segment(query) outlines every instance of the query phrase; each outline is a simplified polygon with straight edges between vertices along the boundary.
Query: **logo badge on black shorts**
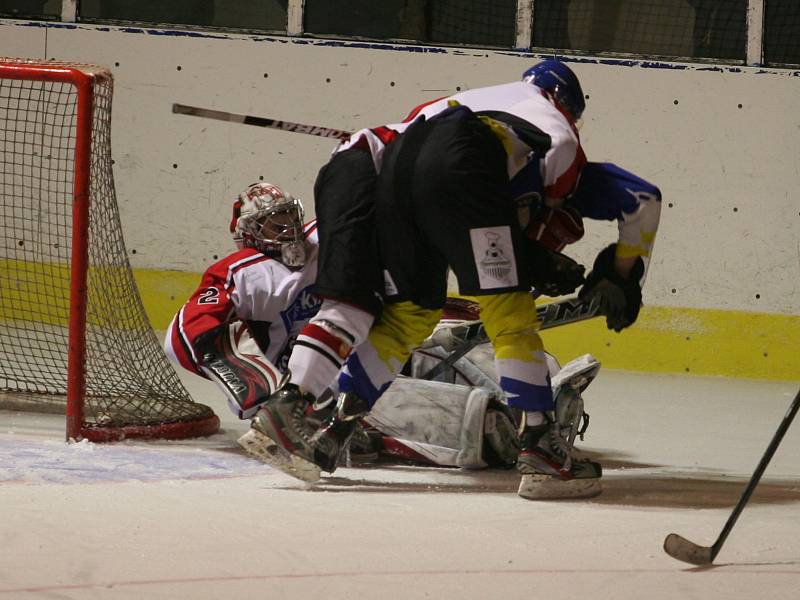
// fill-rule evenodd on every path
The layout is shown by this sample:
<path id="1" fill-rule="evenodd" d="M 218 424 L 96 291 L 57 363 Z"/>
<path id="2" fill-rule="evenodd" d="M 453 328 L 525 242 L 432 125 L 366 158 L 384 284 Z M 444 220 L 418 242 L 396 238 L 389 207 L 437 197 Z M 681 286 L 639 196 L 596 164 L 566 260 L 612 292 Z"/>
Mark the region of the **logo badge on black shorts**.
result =
<path id="1" fill-rule="evenodd" d="M 469 230 L 481 289 L 487 289 L 511 287 L 518 285 L 517 271 L 509 227 L 499 227 L 481 228 Z"/>

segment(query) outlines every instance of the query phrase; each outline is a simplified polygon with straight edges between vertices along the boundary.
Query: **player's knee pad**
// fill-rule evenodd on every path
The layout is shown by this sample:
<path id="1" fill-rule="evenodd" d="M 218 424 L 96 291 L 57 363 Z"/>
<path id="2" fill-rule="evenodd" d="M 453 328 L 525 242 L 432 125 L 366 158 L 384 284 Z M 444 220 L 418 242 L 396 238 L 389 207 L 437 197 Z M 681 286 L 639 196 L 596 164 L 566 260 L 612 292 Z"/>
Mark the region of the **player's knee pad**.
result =
<path id="1" fill-rule="evenodd" d="M 231 409 L 240 419 L 251 418 L 281 384 L 282 375 L 272 363 L 267 360 L 243 323 L 237 322 L 232 324 L 220 326 L 198 337 L 194 345 L 200 357 L 198 365 L 205 376 L 219 386 L 225 395 Z"/>

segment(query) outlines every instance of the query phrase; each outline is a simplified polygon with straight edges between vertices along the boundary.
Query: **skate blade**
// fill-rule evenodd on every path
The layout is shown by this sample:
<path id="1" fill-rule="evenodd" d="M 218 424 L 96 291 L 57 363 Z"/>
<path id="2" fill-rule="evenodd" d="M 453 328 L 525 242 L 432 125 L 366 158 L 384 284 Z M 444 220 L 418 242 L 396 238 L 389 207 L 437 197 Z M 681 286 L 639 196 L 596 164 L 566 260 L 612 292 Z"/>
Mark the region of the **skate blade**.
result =
<path id="1" fill-rule="evenodd" d="M 518 496 L 532 500 L 543 500 L 589 498 L 599 495 L 602 491 L 602 486 L 599 479 L 595 478 L 564 480 L 546 475 L 523 474 L 521 479 L 518 491 Z"/>
<path id="2" fill-rule="evenodd" d="M 278 444 L 265 434 L 255 429 L 251 428 L 248 432 L 241 436 L 237 441 L 247 454 L 283 472 L 304 482 L 313 483 L 320 480 L 321 471 L 318 466 L 300 457 L 293 455 Z"/>

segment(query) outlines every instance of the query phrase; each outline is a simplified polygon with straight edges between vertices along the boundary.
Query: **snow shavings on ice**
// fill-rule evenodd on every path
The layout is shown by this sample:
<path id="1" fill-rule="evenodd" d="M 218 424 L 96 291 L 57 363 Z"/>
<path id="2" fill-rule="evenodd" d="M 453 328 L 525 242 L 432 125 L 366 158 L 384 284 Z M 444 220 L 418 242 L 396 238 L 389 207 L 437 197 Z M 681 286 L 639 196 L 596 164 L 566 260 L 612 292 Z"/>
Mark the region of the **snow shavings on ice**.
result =
<path id="1" fill-rule="evenodd" d="M 240 454 L 233 449 L 222 450 L 137 442 L 124 442 L 113 444 L 95 444 L 85 440 L 75 443 L 46 440 L 30 440 L 15 435 L 13 439 L 0 439 L 0 483 L 41 484 L 49 483 L 68 484 L 125 481 L 153 481 L 191 479 L 206 479 L 255 476 L 273 472 L 271 468 Z"/>

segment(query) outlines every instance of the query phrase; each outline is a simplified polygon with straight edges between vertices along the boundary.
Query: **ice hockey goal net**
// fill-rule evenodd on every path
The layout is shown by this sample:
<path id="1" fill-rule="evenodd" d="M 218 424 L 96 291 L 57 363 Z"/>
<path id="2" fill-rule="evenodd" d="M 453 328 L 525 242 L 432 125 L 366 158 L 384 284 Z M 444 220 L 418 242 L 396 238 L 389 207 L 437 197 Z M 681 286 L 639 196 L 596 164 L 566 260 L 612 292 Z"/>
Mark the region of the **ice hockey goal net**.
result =
<path id="1" fill-rule="evenodd" d="M 210 408 L 193 401 L 166 357 L 146 316 L 125 248 L 113 181 L 110 134 L 113 79 L 109 70 L 91 65 L 0 58 L 0 353 L 0 402 L 5 407 L 66 411 L 67 439 L 114 440 L 129 437 L 180 438 L 207 435 L 217 430 L 220 422 Z"/>

